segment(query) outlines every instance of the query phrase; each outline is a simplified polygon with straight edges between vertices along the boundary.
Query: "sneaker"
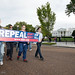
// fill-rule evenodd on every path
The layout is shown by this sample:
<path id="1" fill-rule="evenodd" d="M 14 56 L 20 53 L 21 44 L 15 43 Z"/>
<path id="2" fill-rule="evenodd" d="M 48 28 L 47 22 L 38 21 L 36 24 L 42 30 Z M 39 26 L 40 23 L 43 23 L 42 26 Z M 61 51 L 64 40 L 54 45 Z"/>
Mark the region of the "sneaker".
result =
<path id="1" fill-rule="evenodd" d="M 1 61 L 0 63 L 1 67 L 3 65 L 3 61 Z"/>
<path id="2" fill-rule="evenodd" d="M 9 60 L 13 61 L 12 57 L 11 59 L 10 57 Z"/>
<path id="3" fill-rule="evenodd" d="M 36 56 L 34 57 L 38 58 L 40 57 Z"/>
<path id="4" fill-rule="evenodd" d="M 7 60 L 9 60 L 9 56 L 7 56 Z"/>
<path id="5" fill-rule="evenodd" d="M 20 56 L 17 56 L 17 60 L 19 60 Z"/>
<path id="6" fill-rule="evenodd" d="M 43 61 L 45 59 L 43 57 L 39 59 Z"/>
<path id="7" fill-rule="evenodd" d="M 22 61 L 27 62 L 29 62 L 25 59 Z"/>

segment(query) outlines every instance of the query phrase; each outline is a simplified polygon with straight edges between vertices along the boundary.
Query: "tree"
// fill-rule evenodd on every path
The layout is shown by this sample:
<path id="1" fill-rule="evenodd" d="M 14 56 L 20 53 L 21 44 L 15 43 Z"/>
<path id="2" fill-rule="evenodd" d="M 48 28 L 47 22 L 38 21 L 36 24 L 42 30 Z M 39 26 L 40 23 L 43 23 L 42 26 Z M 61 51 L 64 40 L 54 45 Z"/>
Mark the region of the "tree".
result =
<path id="1" fill-rule="evenodd" d="M 1 28 L 2 28 L 1 24 L 0 27 Z"/>
<path id="2" fill-rule="evenodd" d="M 42 30 L 42 32 L 45 38 L 46 35 L 46 37 L 50 37 L 51 36 L 51 32 L 53 29 L 55 23 L 56 17 L 55 18 L 55 13 L 51 11 L 50 4 L 51 3 L 47 2 L 46 5 L 42 5 L 40 9 L 40 7 L 37 8 L 37 12 L 38 18 L 40 22 Z"/>
<path id="3" fill-rule="evenodd" d="M 13 27 L 13 30 L 17 30 L 21 30 L 22 25 L 27 25 L 27 23 L 23 22 L 16 22 Z M 18 28 L 19 29 L 17 29 L 17 28 Z"/>
<path id="4" fill-rule="evenodd" d="M 5 26 L 4 29 L 9 29 L 9 26 L 12 24 L 9 24 Z"/>
<path id="5" fill-rule="evenodd" d="M 13 30 L 21 30 L 22 25 L 25 25 L 26 27 L 26 31 L 31 32 L 35 32 L 35 28 L 31 25 L 26 23 L 27 22 L 15 22 L 17 23 L 13 26 Z"/>
<path id="6" fill-rule="evenodd" d="M 31 25 L 27 24 L 29 25 L 26 25 L 27 31 L 30 32 L 35 32 L 35 28 Z"/>
<path id="7" fill-rule="evenodd" d="M 71 0 L 69 4 L 66 5 L 66 12 L 65 12 L 69 17 L 71 13 L 75 14 L 75 0 Z"/>

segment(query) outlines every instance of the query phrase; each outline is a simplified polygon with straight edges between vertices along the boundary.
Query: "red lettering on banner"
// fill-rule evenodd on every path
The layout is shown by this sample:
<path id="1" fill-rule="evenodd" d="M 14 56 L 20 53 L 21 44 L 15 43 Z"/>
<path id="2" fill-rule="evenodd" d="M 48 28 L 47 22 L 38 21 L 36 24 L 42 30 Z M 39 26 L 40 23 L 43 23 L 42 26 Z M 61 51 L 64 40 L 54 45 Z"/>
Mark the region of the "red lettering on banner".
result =
<path id="1" fill-rule="evenodd" d="M 34 37 L 32 36 L 27 36 L 28 39 L 29 37 L 29 39 Z"/>
<path id="2" fill-rule="evenodd" d="M 35 35 L 32 33 L 27 33 L 27 35 Z"/>

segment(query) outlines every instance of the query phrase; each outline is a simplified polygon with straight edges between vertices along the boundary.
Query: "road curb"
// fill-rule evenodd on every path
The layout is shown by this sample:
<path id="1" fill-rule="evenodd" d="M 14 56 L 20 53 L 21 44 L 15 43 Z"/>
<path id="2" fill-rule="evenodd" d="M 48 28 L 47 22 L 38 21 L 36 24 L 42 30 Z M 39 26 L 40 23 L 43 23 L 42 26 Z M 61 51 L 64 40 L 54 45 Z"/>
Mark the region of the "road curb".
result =
<path id="1" fill-rule="evenodd" d="M 68 48 L 75 48 L 75 47 L 71 47 L 65 46 L 54 46 L 52 47 L 57 47 Z"/>

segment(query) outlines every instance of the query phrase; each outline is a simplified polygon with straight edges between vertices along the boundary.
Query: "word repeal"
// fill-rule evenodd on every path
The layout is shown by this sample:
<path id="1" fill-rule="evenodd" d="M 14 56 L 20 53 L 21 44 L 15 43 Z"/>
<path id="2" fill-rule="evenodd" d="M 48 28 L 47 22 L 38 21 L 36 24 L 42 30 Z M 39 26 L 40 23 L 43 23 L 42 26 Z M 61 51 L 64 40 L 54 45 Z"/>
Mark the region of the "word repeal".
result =
<path id="1" fill-rule="evenodd" d="M 20 31 L 7 30 L 0 30 L 0 37 L 7 37 L 12 38 L 10 37 L 17 38 L 28 38 L 26 36 L 26 32 Z"/>
<path id="2" fill-rule="evenodd" d="M 11 41 L 10 39 L 12 38 L 12 39 L 15 38 L 13 41 L 21 41 L 25 40 L 23 41 L 28 40 L 26 41 L 31 40 L 35 42 L 36 42 L 36 39 L 38 42 L 39 37 L 40 36 L 36 33 L 27 32 L 23 31 L 9 30 L 4 29 L 0 29 L 0 41 L 5 38 L 6 39 L 9 39 L 9 41 Z M 7 41 L 8 41 L 8 40 L 5 40 Z"/>

